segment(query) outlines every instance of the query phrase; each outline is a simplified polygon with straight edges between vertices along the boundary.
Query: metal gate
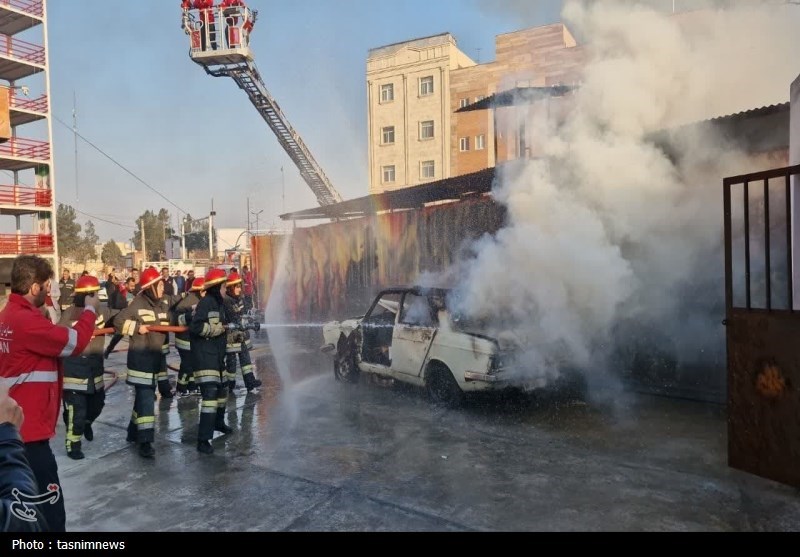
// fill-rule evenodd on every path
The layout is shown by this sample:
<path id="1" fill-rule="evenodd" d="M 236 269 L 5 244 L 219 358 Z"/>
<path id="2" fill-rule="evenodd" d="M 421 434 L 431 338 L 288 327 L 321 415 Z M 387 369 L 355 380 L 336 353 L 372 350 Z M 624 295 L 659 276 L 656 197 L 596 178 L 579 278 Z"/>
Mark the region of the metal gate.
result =
<path id="1" fill-rule="evenodd" d="M 800 488 L 800 311 L 796 311 L 792 261 L 793 245 L 792 214 L 792 181 L 798 181 L 800 166 L 786 168 L 724 179 L 724 187 L 728 384 L 728 454 L 731 467 Z"/>

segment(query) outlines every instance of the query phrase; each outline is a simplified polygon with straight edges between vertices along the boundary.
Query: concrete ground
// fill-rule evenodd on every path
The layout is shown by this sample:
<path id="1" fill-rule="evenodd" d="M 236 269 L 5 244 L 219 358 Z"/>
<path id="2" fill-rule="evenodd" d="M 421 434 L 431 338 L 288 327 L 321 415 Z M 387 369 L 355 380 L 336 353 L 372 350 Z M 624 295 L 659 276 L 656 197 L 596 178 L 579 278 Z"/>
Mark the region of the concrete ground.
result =
<path id="1" fill-rule="evenodd" d="M 229 399 L 229 421 L 236 431 L 214 439 L 215 455 L 200 455 L 195 448 L 199 398 L 157 401 L 156 459 L 144 461 L 124 437 L 134 397 L 122 377 L 109 387 L 107 406 L 95 428 L 95 441 L 84 443 L 85 461 L 73 461 L 64 456 L 62 423 L 52 446 L 58 458 L 70 532 L 240 531 L 800 531 L 800 491 L 728 468 L 726 461 L 726 424 L 723 407 L 648 396 L 616 394 L 585 403 L 548 400 L 477 400 L 456 411 L 431 406 L 419 390 L 365 380 L 354 386 L 334 382 L 331 361 L 317 352 L 320 342 L 315 336 L 275 335 L 272 345 L 262 342 L 254 352 L 264 386 L 257 395 L 239 391 Z M 107 368 L 124 373 L 125 353 L 113 354 Z"/>

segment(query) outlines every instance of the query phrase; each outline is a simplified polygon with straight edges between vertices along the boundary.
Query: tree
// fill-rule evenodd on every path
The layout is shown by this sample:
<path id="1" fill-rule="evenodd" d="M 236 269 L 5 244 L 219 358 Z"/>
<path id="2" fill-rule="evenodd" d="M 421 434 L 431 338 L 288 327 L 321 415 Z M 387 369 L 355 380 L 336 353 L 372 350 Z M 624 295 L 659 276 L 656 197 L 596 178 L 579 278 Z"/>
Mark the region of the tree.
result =
<path id="1" fill-rule="evenodd" d="M 82 227 L 77 222 L 77 216 L 74 208 L 68 205 L 59 204 L 57 211 L 57 238 L 59 254 L 63 257 L 68 257 L 77 259 L 78 252 L 80 251 L 81 242 L 80 235 Z"/>
<path id="2" fill-rule="evenodd" d="M 97 260 L 96 247 L 97 243 L 99 243 L 99 238 L 95 231 L 95 227 L 91 221 L 88 220 L 84 228 L 84 233 L 79 242 L 79 246 L 75 257 L 77 261 Z"/>
<path id="3" fill-rule="evenodd" d="M 117 268 L 124 266 L 124 256 L 116 242 L 112 239 L 110 240 L 103 246 L 101 254 L 101 260 L 105 265 Z"/>
<path id="4" fill-rule="evenodd" d="M 141 230 L 143 222 L 145 234 L 145 245 L 147 252 L 144 256 L 146 260 L 150 261 L 159 260 L 164 256 L 166 239 L 174 234 L 174 230 L 171 229 L 169 225 L 171 216 L 168 211 L 163 208 L 156 214 L 149 210 L 144 213 L 136 220 L 137 228 L 132 240 L 136 249 L 141 251 Z"/>

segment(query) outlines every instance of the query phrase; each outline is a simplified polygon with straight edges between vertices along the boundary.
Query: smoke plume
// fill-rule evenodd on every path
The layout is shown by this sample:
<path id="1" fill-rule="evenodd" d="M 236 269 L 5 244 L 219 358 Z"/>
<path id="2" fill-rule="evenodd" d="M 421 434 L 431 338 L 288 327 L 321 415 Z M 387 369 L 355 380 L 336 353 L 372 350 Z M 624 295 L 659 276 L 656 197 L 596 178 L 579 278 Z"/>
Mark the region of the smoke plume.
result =
<path id="1" fill-rule="evenodd" d="M 722 232 L 722 177 L 764 169 L 753 156 L 740 151 L 735 143 L 722 139 L 711 124 L 690 126 L 679 133 L 663 132 L 687 124 L 788 100 L 789 84 L 798 74 L 800 8 L 754 2 L 676 15 L 666 14 L 644 4 L 572 1 L 564 6 L 563 21 L 585 41 L 590 57 L 567 121 L 554 122 L 540 109 L 524 114 L 526 129 L 535 129 L 539 158 L 500 171 L 494 195 L 508 210 L 508 226 L 493 237 L 485 237 L 472 246 L 472 255 L 458 270 L 462 280 L 451 303 L 455 310 L 486 323 L 501 340 L 525 349 L 517 370 L 531 380 L 546 381 L 571 366 L 601 372 L 617 358 L 638 346 L 657 348 L 682 365 L 724 363 Z"/>

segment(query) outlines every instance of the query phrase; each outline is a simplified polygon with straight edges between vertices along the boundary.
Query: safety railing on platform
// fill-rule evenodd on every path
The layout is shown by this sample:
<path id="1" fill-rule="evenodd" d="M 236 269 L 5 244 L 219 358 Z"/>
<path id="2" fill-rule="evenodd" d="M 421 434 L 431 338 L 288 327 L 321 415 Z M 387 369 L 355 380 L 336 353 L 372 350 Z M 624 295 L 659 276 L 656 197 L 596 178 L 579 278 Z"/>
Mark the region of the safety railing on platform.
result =
<path id="1" fill-rule="evenodd" d="M 34 99 L 30 99 L 25 97 L 21 97 L 13 93 L 13 90 L 10 99 L 10 105 L 11 109 L 23 110 L 45 114 L 48 112 L 48 99 L 46 94 Z"/>
<path id="2" fill-rule="evenodd" d="M 0 185 L 0 205 L 27 206 L 43 207 L 44 208 L 52 206 L 52 190 L 40 189 L 15 185 Z"/>
<path id="3" fill-rule="evenodd" d="M 233 6 L 225 8 L 216 8 L 192 11 L 187 10 L 184 14 L 183 26 L 186 33 L 190 35 L 191 50 L 192 54 L 206 53 L 221 50 L 233 50 L 249 48 L 250 33 L 256 20 L 257 13 L 244 6 Z"/>
<path id="4" fill-rule="evenodd" d="M 45 50 L 43 46 L 30 43 L 14 37 L 0 35 L 0 54 L 9 58 L 44 66 L 46 62 Z"/>
<path id="5" fill-rule="evenodd" d="M 54 252 L 54 240 L 52 235 L 34 234 L 0 234 L 0 255 L 35 254 L 48 254 Z"/>
<path id="6" fill-rule="evenodd" d="M 12 157 L 23 158 L 47 162 L 50 158 L 50 146 L 49 142 L 20 138 L 10 138 L 7 142 L 0 144 L 0 157 Z"/>
<path id="7" fill-rule="evenodd" d="M 0 7 L 5 6 L 11 7 L 23 12 L 39 17 L 43 17 L 43 4 L 42 0 L 0 0 Z"/>

